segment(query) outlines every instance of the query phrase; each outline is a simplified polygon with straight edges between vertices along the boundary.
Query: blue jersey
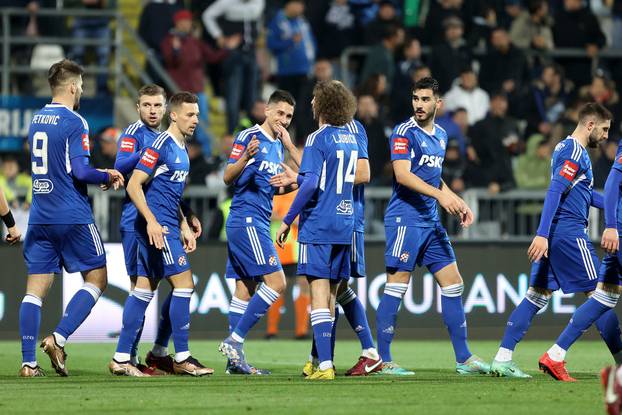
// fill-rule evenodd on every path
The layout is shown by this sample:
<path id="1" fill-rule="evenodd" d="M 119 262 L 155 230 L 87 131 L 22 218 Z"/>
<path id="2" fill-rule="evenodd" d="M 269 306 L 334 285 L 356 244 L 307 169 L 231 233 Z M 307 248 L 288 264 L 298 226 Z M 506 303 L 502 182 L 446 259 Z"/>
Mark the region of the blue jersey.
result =
<path id="1" fill-rule="evenodd" d="M 567 187 L 560 200 L 559 205 L 552 222 L 574 223 L 587 227 L 590 204 L 592 199 L 593 178 L 591 162 L 587 150 L 575 139 L 569 136 L 556 146 L 553 155 L 551 165 L 552 176 L 550 181 L 560 181 Z"/>
<path id="2" fill-rule="evenodd" d="M 88 124 L 84 118 L 64 105 L 51 103 L 47 105 L 33 116 L 29 129 L 29 142 L 31 153 L 33 194 L 29 220 L 29 224 L 89 224 L 94 222 L 92 211 L 88 200 L 86 184 L 77 181 L 72 175 L 71 160 L 76 157 L 90 157 Z"/>
<path id="3" fill-rule="evenodd" d="M 447 133 L 436 123 L 432 133 L 428 133 L 417 124 L 414 118 L 410 119 L 396 126 L 390 138 L 391 160 L 409 160 L 411 164 L 410 172 L 430 185 L 436 188 L 440 188 L 443 163 L 447 141 Z M 437 202 L 435 198 L 416 192 L 398 183 L 393 177 L 393 192 L 385 213 L 385 226 L 405 226 L 436 227 L 439 221 Z"/>
<path id="4" fill-rule="evenodd" d="M 365 224 L 365 217 L 364 210 L 365 206 L 364 193 L 364 184 L 354 185 L 353 192 L 353 201 L 355 220 L 354 231 L 359 232 L 364 232 Z M 368 138 L 365 129 L 359 121 L 354 120 L 346 125 L 346 126 L 350 132 L 354 134 L 356 138 L 358 146 L 358 159 L 368 159 Z"/>
<path id="5" fill-rule="evenodd" d="M 280 140 L 273 138 L 258 125 L 240 132 L 234 142 L 228 163 L 234 163 L 241 157 L 252 138 L 256 137 L 259 142 L 259 149 L 253 158 L 249 160 L 246 166 L 234 183 L 234 193 L 226 225 L 228 227 L 241 227 L 252 226 L 269 230 L 273 204 L 273 197 L 276 190 L 268 181 L 276 174 L 282 171 L 280 164 L 283 160 L 283 146 Z"/>
<path id="6" fill-rule="evenodd" d="M 328 125 L 324 125 L 307 137 L 300 169 L 300 174 L 315 173 L 320 177 L 319 187 L 300 215 L 299 232 L 298 242 L 312 244 L 351 244 L 354 227 L 353 188 L 358 156 L 358 146 L 355 135 L 350 132 L 346 126 L 339 127 Z"/>
<path id="7" fill-rule="evenodd" d="M 174 137 L 165 131 L 158 135 L 152 144 L 146 148 L 136 168 L 150 175 L 151 179 L 144 188 L 147 204 L 160 225 L 168 227 L 170 234 L 179 235 L 179 205 L 184 191 L 186 178 L 189 172 L 189 160 L 185 145 L 178 143 Z M 135 229 L 143 233 L 146 228 L 146 222 L 141 214 L 137 216 Z"/>
<path id="8" fill-rule="evenodd" d="M 140 151 L 144 148 L 151 145 L 159 133 L 158 131 L 152 129 L 139 120 L 139 121 L 129 125 L 123 133 L 118 141 L 118 146 L 116 160 L 118 161 L 127 158 Z M 119 228 L 123 231 L 133 231 L 137 214 L 136 208 L 126 193 L 122 207 L 122 214 Z M 129 179 L 129 175 L 125 177 L 127 183 Z"/>
<path id="9" fill-rule="evenodd" d="M 620 143 L 617 150 L 616 157 L 613 163 L 612 168 L 622 172 L 622 141 Z M 622 198 L 619 198 L 618 202 L 617 211 L 617 228 L 619 232 L 622 231 Z"/>

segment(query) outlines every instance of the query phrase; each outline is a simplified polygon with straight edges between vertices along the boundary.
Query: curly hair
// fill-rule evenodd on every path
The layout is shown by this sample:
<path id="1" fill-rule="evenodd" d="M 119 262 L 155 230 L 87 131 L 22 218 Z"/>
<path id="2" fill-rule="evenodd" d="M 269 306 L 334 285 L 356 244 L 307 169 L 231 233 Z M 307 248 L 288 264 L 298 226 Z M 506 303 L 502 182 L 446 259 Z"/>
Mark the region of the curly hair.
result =
<path id="1" fill-rule="evenodd" d="M 356 101 L 351 91 L 341 82 L 334 80 L 318 82 L 315 86 L 313 91 L 314 101 L 314 108 L 316 116 L 331 125 L 340 126 L 347 124 L 351 121 L 356 111 Z"/>

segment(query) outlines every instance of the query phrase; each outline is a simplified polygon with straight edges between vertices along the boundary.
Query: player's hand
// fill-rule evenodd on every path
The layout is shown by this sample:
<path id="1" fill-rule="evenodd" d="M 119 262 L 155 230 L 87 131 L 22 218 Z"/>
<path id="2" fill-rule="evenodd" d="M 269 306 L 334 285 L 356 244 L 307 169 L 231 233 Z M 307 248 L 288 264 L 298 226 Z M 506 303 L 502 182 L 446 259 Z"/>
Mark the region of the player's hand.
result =
<path id="1" fill-rule="evenodd" d="M 548 239 L 541 236 L 535 236 L 528 250 L 528 256 L 531 262 L 538 262 L 543 257 L 548 258 Z"/>
<path id="2" fill-rule="evenodd" d="M 616 228 L 606 228 L 603 233 L 601 241 L 601 246 L 607 253 L 614 254 L 619 250 L 619 237 L 618 232 Z"/>
<path id="3" fill-rule="evenodd" d="M 195 239 L 198 239 L 202 233 L 202 225 L 199 219 L 193 214 L 190 215 L 186 217 L 186 221 L 187 223 L 194 235 Z"/>
<path id="4" fill-rule="evenodd" d="M 294 145 L 293 144 L 291 137 L 287 129 L 281 125 L 277 123 L 277 136 L 278 138 L 282 143 L 285 148 L 289 148 Z"/>
<path id="5" fill-rule="evenodd" d="M 194 232 L 187 225 L 181 228 L 181 233 L 184 251 L 187 253 L 190 253 L 196 250 L 196 241 Z"/>
<path id="6" fill-rule="evenodd" d="M 244 153 L 244 157 L 246 161 L 248 161 L 256 155 L 259 149 L 259 141 L 255 135 L 254 134 L 246 149 Z"/>
<path id="7" fill-rule="evenodd" d="M 450 214 L 456 216 L 461 217 L 462 214 L 466 213 L 465 208 L 466 205 L 458 198 L 448 193 L 441 193 L 441 195 L 438 200 L 438 201 L 442 208 L 446 210 Z"/>
<path id="8" fill-rule="evenodd" d="M 168 230 L 161 226 L 157 221 L 147 222 L 147 233 L 149 237 L 149 243 L 154 246 L 158 249 L 162 249 L 164 246 L 164 235 L 168 234 Z"/>
<path id="9" fill-rule="evenodd" d="M 284 245 L 287 240 L 290 230 L 290 226 L 283 222 L 280 226 L 276 234 L 276 242 L 278 246 L 282 249 L 284 248 Z"/>
<path id="10" fill-rule="evenodd" d="M 21 233 L 17 226 L 12 226 L 14 227 L 8 228 L 8 233 L 5 239 L 6 241 L 9 245 L 13 245 L 21 240 Z"/>
<path id="11" fill-rule="evenodd" d="M 107 183 L 100 187 L 105 191 L 112 187 L 114 190 L 118 190 L 119 188 L 124 186 L 124 182 L 125 180 L 123 175 L 118 171 L 114 169 L 108 169 L 104 171 L 106 171 L 109 177 L 108 183 Z"/>
<path id="12" fill-rule="evenodd" d="M 464 205 L 465 212 L 460 214 L 460 223 L 463 228 L 466 228 L 470 226 L 474 221 L 474 215 L 471 209 L 463 201 Z"/>
<path id="13" fill-rule="evenodd" d="M 283 172 L 279 173 L 275 175 L 270 178 L 269 183 L 274 187 L 285 187 L 297 183 L 297 178 L 298 174 L 294 170 L 284 163 L 280 163 L 281 167 L 283 168 Z"/>

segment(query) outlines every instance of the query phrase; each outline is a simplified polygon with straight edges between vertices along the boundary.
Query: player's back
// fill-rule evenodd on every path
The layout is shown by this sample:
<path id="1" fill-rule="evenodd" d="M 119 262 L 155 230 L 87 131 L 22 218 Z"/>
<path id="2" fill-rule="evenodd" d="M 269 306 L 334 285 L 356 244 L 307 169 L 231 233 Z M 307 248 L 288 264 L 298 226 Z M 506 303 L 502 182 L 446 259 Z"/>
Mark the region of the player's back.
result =
<path id="1" fill-rule="evenodd" d="M 447 141 L 447 135 L 444 129 L 435 124 L 432 132 L 429 133 L 421 128 L 414 119 L 410 119 L 396 126 L 392 134 L 390 141 L 391 160 L 409 160 L 411 164 L 410 172 L 414 174 L 431 186 L 439 188 L 441 181 L 443 163 Z M 393 192 L 385 213 L 385 226 L 408 226 L 435 227 L 439 221 L 436 199 L 414 191 L 409 188 L 398 183 L 394 175 L 393 180 Z"/>
<path id="2" fill-rule="evenodd" d="M 243 227 L 251 225 L 269 230 L 273 204 L 273 197 L 276 189 L 270 185 L 269 180 L 276 174 L 282 171 L 280 164 L 283 160 L 283 147 L 281 141 L 272 137 L 258 125 L 240 132 L 236 139 L 229 163 L 235 163 L 254 136 L 259 142 L 259 150 L 248 163 L 238 178 L 234 181 L 234 193 L 229 214 L 227 220 L 227 227 Z"/>
<path id="3" fill-rule="evenodd" d="M 31 153 L 33 191 L 32 204 L 29 221 L 30 224 L 84 224 L 93 223 L 93 215 L 88 201 L 86 184 L 77 181 L 72 175 L 71 160 L 76 157 L 90 155 L 89 147 L 88 124 L 80 115 L 61 104 L 48 104 L 34 115 L 29 128 L 29 142 Z"/>
<path id="4" fill-rule="evenodd" d="M 350 244 L 354 227 L 353 188 L 358 156 L 358 146 L 355 136 L 344 126 L 339 127 L 328 125 L 324 125 L 308 137 L 305 146 L 300 173 L 312 172 L 319 173 L 320 180 L 318 189 L 303 211 L 300 216 L 299 237 L 299 242 L 315 244 Z"/>
<path id="5" fill-rule="evenodd" d="M 553 221 L 587 226 L 590 205 L 592 200 L 593 178 L 591 162 L 587 151 L 575 138 L 568 136 L 555 147 L 552 159 L 552 173 L 551 180 L 561 180 L 566 184 L 567 189 L 560 199 L 559 206 L 555 215 Z"/>
<path id="6" fill-rule="evenodd" d="M 364 184 L 354 185 L 353 192 L 353 201 L 355 220 L 354 230 L 357 232 L 364 232 L 365 223 L 364 210 L 365 205 L 364 194 Z M 358 120 L 353 120 L 346 125 L 349 131 L 355 135 L 358 147 L 358 158 L 368 159 L 368 138 L 365 130 L 362 124 Z"/>

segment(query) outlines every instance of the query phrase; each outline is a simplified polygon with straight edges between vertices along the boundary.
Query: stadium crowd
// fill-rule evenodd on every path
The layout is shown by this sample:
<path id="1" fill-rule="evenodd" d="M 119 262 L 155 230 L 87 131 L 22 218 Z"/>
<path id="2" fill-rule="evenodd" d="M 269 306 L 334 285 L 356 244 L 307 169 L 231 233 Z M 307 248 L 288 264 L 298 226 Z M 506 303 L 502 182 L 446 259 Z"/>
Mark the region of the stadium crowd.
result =
<path id="1" fill-rule="evenodd" d="M 204 128 L 198 128 L 192 147 L 190 184 L 220 185 L 223 167 L 235 133 L 263 119 L 264 97 L 276 87 L 290 91 L 298 101 L 291 134 L 299 145 L 316 127 L 310 111 L 310 91 L 317 80 L 349 78 L 358 100 L 357 116 L 370 135 L 372 185 L 390 185 L 391 177 L 387 140 L 393 126 L 411 115 L 410 93 L 414 81 L 430 74 L 438 79 L 446 102 L 437 122 L 447 131 L 450 139 L 444 164 L 444 178 L 457 193 L 472 187 L 487 188 L 491 194 L 510 189 L 546 189 L 551 151 L 576 123 L 577 109 L 589 99 L 603 104 L 619 118 L 622 72 L 613 70 L 622 59 L 597 58 L 600 50 L 622 48 L 622 0 L 583 2 L 579 0 L 425 0 L 200 0 L 147 1 L 140 14 L 138 32 L 179 88 L 198 94 Z M 11 26 L 19 35 L 36 36 L 50 30 L 49 18 L 37 18 L 38 7 L 49 7 L 45 0 L 9 2 L 29 9 L 30 17 L 20 18 Z M 615 120 L 610 140 L 592 153 L 596 188 L 602 188 L 613 159 L 620 132 L 620 119 Z M 82 18 L 70 28 L 75 36 L 105 38 L 112 35 L 104 19 Z M 94 156 L 109 165 L 115 157 L 110 127 L 96 133 Z M 91 9 L 116 8 L 116 2 L 83 0 L 64 5 Z M 364 53 L 353 53 L 344 69 L 339 60 L 347 47 L 365 46 Z M 584 51 L 584 57 L 568 57 L 554 53 L 561 47 Z M 65 54 L 81 63 L 86 52 L 83 48 L 70 48 Z M 93 55 L 99 65 L 109 64 L 110 54 L 98 48 Z M 225 125 L 218 126 L 208 116 L 224 107 Z M 106 78 L 97 77 L 96 94 L 109 94 Z M 27 82 L 20 78 L 16 85 L 28 94 Z M 13 55 L 27 60 L 28 49 Z M 18 157 L 26 173 L 29 165 Z M 157 80 L 154 68 L 145 68 Z"/>

